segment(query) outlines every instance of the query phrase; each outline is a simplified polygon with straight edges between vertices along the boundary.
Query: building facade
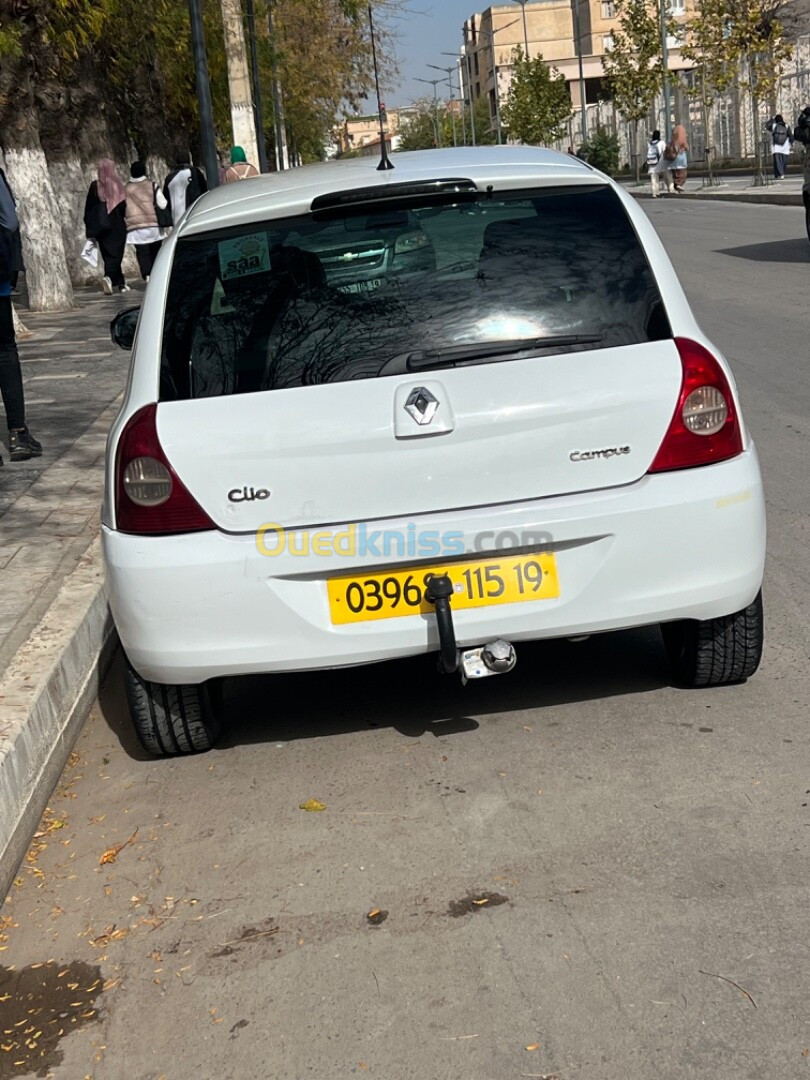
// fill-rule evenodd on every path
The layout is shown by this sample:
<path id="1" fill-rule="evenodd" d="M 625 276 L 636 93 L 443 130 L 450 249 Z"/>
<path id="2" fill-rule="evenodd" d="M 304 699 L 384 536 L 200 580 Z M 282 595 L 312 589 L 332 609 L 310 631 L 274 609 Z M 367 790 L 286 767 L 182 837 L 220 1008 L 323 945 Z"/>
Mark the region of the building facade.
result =
<path id="1" fill-rule="evenodd" d="M 522 4 L 517 0 L 511 3 L 494 5 L 469 17 L 464 25 L 460 67 L 464 97 L 468 102 L 484 96 L 489 100 L 492 129 L 500 127 L 500 110 L 508 95 L 516 48 L 533 58 L 539 55 L 566 78 L 575 112 L 581 119 L 582 105 L 579 58 L 581 52 L 586 106 L 596 105 L 603 98 L 604 56 L 611 48 L 618 21 L 614 0 L 539 0 Z M 691 64 L 681 55 L 678 36 L 668 38 L 668 68 L 674 72 L 688 70 Z M 670 11 L 679 24 L 685 23 L 694 7 L 694 0 L 670 0 Z"/>
<path id="2" fill-rule="evenodd" d="M 353 151 L 361 151 L 368 146 L 373 146 L 379 149 L 380 141 L 380 125 L 378 113 L 346 117 L 334 134 L 339 153 L 343 154 Z M 388 144 L 396 149 L 398 142 L 398 135 L 402 121 L 408 114 L 417 111 L 415 106 L 406 106 L 387 110 L 386 136 Z"/>

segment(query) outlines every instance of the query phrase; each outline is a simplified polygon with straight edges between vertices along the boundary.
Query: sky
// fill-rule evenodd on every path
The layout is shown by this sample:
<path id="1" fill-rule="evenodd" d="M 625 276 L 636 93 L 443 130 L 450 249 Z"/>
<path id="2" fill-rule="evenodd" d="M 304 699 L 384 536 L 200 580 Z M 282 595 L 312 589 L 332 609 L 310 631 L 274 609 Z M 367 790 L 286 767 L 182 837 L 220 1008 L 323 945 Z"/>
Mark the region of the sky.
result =
<path id="1" fill-rule="evenodd" d="M 490 0 L 446 0 L 407 0 L 403 13 L 395 20 L 390 20 L 389 25 L 397 36 L 396 48 L 401 80 L 396 90 L 387 92 L 385 104 L 389 108 L 408 103 L 419 98 L 433 96 L 433 87 L 414 80 L 418 78 L 431 79 L 444 76 L 426 65 L 433 64 L 447 67 L 453 64 L 453 56 L 443 56 L 442 52 L 452 52 L 457 56 L 462 43 L 462 29 L 465 19 L 489 6 Z M 438 86 L 437 90 L 440 96 L 449 94 L 449 88 Z"/>

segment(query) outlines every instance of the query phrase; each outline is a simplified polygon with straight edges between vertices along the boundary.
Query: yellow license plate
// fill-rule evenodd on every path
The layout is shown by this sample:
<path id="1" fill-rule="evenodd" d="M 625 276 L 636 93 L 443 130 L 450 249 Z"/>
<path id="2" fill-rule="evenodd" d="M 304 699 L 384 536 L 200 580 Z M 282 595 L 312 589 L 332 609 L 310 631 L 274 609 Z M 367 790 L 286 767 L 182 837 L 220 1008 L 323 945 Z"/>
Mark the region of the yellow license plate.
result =
<path id="1" fill-rule="evenodd" d="M 555 557 L 550 553 L 508 557 L 504 556 L 466 563 L 452 563 L 445 567 L 422 567 L 410 570 L 398 570 L 366 575 L 353 574 L 328 580 L 327 586 L 332 624 L 341 624 L 430 613 L 435 607 L 424 598 L 426 584 L 431 576 L 448 573 L 455 587 L 450 607 L 455 610 L 501 604 L 551 599 L 560 596 Z"/>

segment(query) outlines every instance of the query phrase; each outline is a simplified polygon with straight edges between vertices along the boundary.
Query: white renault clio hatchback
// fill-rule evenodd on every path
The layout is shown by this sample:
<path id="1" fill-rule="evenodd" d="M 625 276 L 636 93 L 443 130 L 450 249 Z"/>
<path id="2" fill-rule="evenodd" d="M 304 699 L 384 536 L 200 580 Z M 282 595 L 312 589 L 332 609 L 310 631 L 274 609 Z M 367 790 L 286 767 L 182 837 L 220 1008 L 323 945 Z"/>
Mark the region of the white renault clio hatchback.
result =
<path id="1" fill-rule="evenodd" d="M 222 726 L 216 689 L 224 675 L 326 669 L 436 651 L 440 670 L 473 679 L 509 671 L 522 641 L 660 624 L 678 683 L 708 687 L 746 679 L 761 657 L 765 518 L 760 469 L 728 366 L 697 325 L 662 245 L 642 209 L 608 178 L 571 157 L 535 148 L 493 147 L 394 155 L 394 171 L 382 171 L 371 158 L 308 167 L 210 193 L 198 201 L 163 247 L 141 309 L 120 314 L 112 327 L 115 341 L 134 350 L 125 401 L 109 436 L 103 538 L 110 603 L 127 661 L 127 693 L 133 722 L 144 747 L 158 754 L 206 750 Z"/>

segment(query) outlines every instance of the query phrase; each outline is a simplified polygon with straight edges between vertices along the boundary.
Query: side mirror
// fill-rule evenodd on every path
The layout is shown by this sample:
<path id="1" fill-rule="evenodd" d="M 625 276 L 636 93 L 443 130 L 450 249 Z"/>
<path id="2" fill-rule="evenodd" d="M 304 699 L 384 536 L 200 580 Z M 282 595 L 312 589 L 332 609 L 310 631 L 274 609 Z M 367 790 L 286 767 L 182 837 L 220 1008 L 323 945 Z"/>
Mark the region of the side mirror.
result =
<path id="1" fill-rule="evenodd" d="M 111 338 L 114 344 L 125 350 L 131 350 L 133 345 L 140 311 L 140 306 L 122 309 L 110 323 Z"/>

